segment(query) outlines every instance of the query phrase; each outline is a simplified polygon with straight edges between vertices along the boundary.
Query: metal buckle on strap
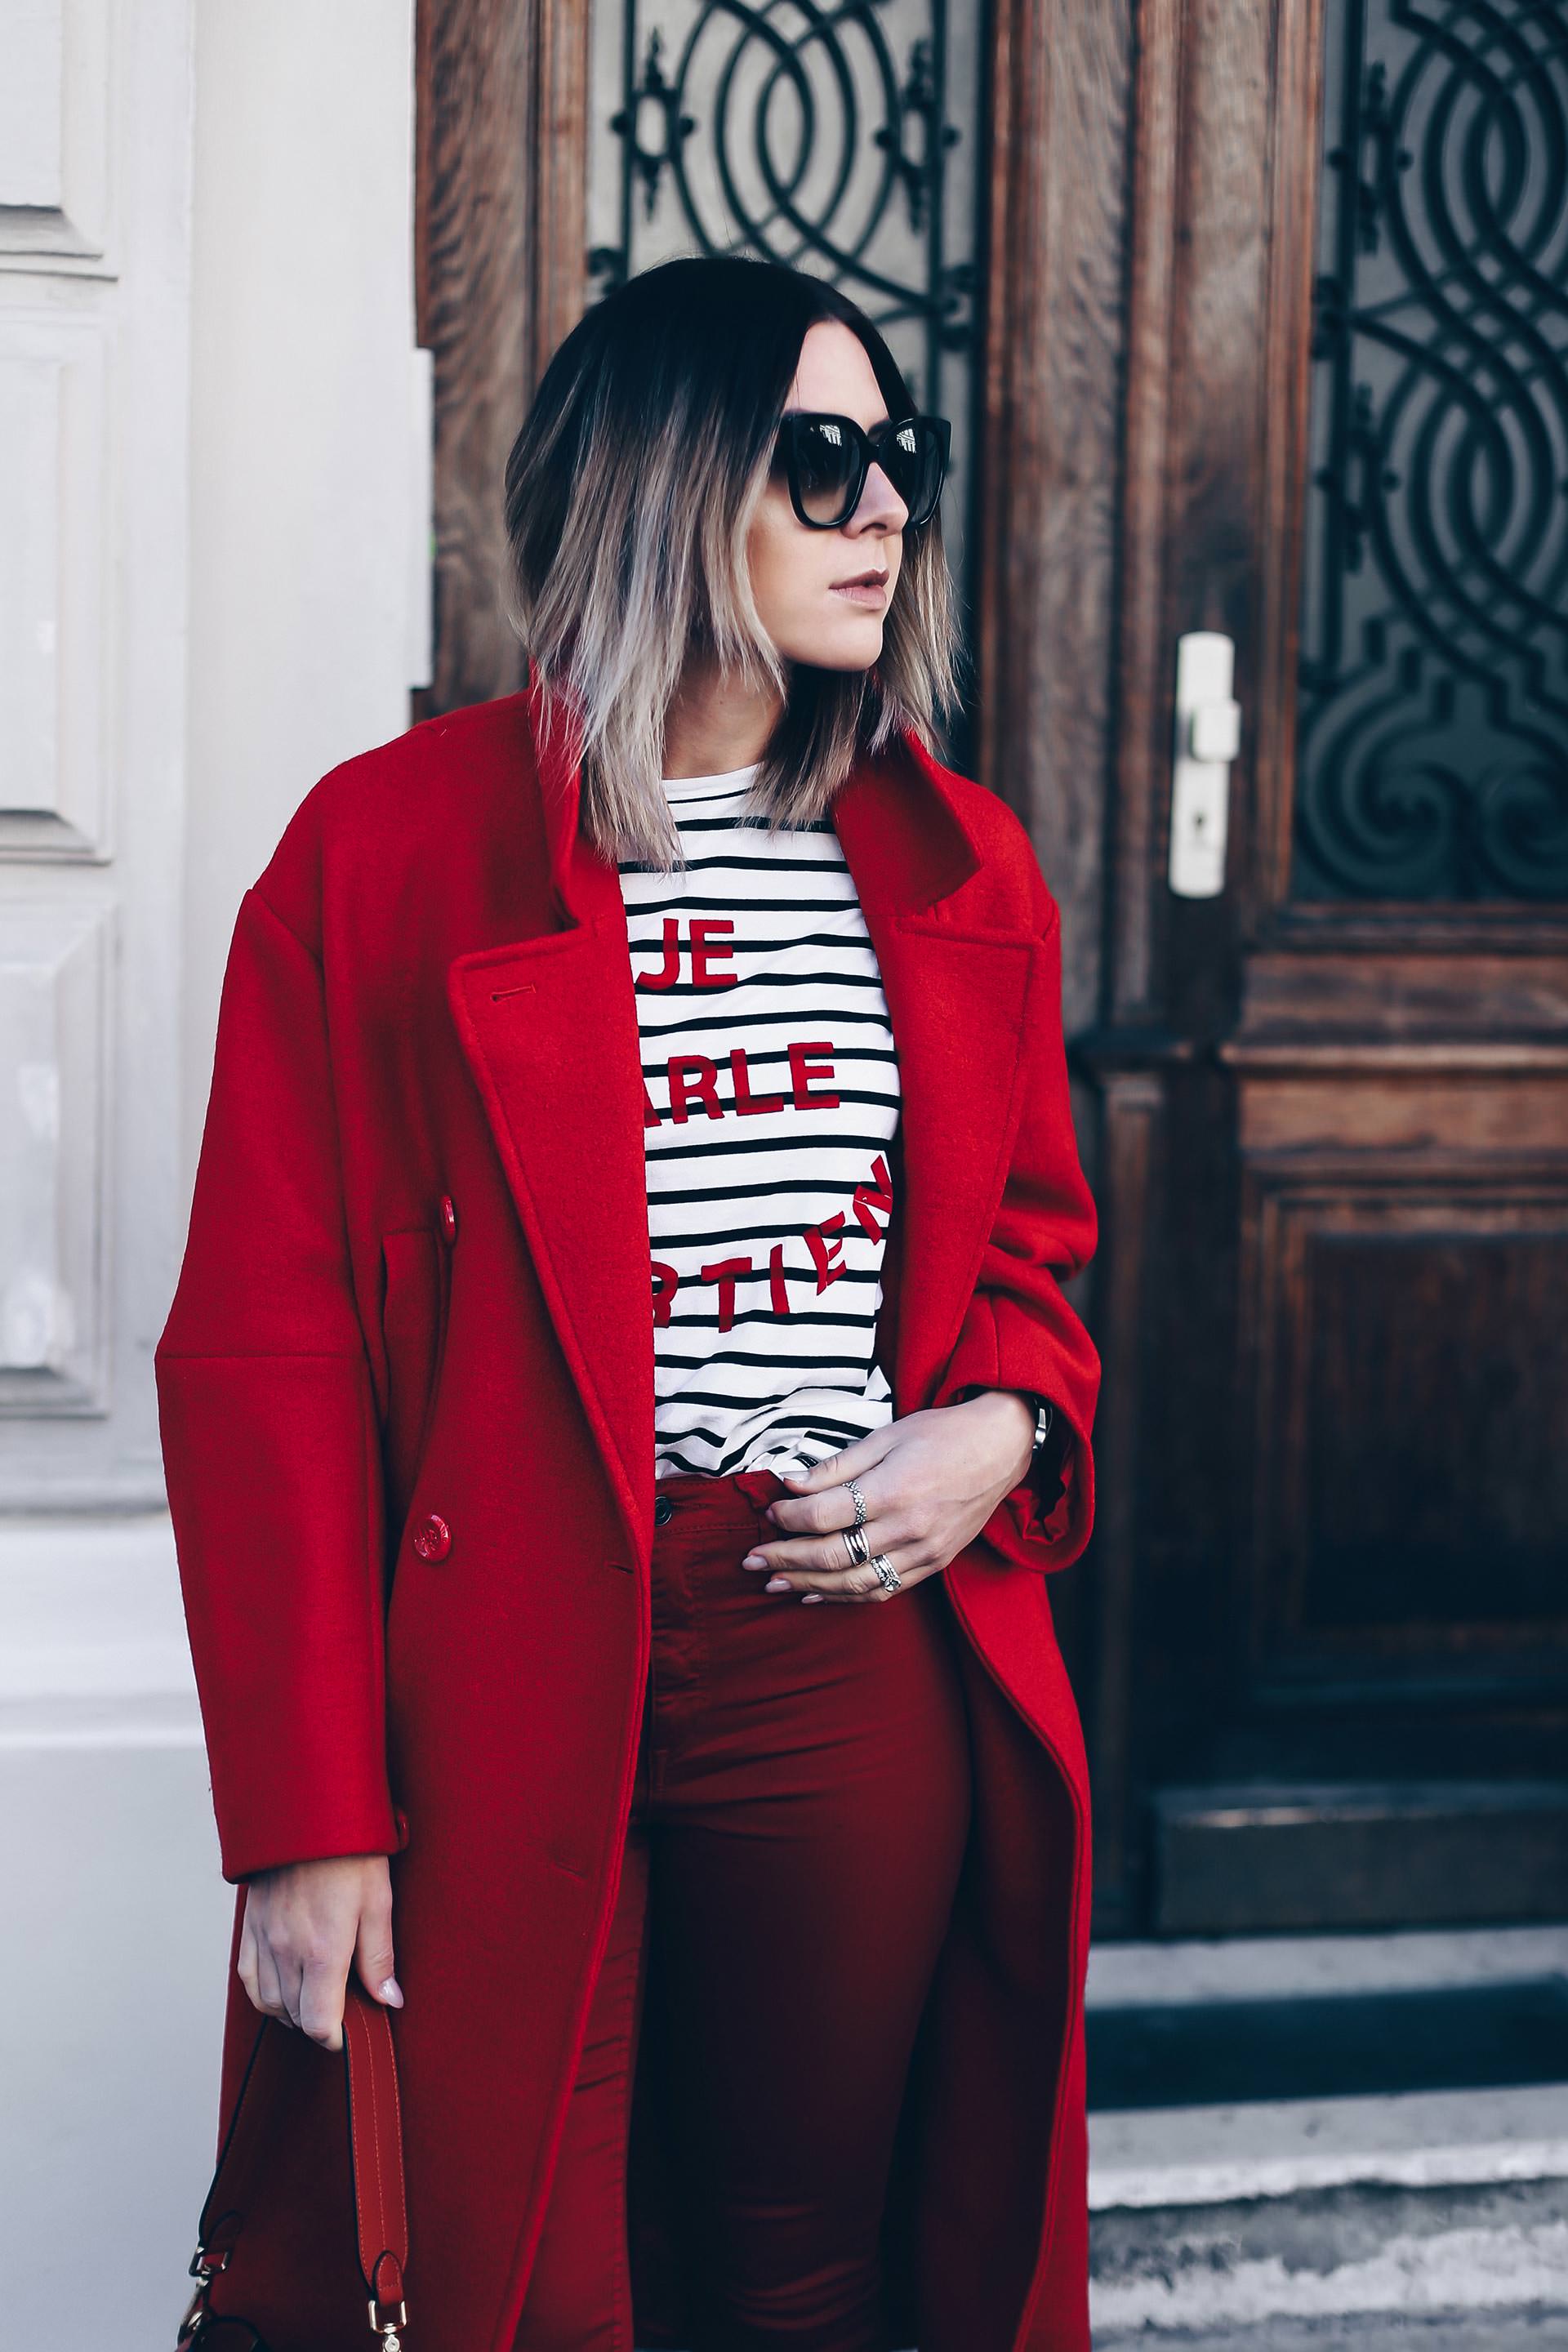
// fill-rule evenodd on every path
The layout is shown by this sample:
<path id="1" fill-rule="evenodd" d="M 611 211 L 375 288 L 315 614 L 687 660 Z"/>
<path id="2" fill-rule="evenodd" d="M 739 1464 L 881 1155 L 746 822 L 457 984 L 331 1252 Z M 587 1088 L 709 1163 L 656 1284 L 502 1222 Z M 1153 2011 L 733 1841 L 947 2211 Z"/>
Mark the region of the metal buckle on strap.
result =
<path id="1" fill-rule="evenodd" d="M 197 2282 L 191 2299 L 179 2323 L 176 2341 L 182 2343 L 195 2340 L 211 2322 L 213 2315 L 205 2302 L 211 2279 L 226 2268 L 230 2252 L 226 2249 L 214 2259 L 207 2256 L 205 2246 L 199 2242 L 188 2263 L 188 2274 Z"/>
<path id="2" fill-rule="evenodd" d="M 374 2296 L 368 2302 L 369 2322 L 372 2330 L 383 2336 L 384 2352 L 401 2352 L 400 2339 L 397 2331 L 407 2325 L 406 2304 L 400 2301 L 393 2316 L 384 2320 L 379 2315 L 383 2307 Z"/>

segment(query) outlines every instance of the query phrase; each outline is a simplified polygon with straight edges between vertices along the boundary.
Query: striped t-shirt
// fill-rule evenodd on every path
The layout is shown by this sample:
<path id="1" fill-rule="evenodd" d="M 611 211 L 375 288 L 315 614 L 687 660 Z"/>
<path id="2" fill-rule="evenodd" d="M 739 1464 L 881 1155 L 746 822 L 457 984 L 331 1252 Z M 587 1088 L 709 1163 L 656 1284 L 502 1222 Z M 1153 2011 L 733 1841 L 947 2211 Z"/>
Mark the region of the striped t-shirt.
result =
<path id="1" fill-rule="evenodd" d="M 890 1160 L 900 1097 L 894 1045 L 875 953 L 831 818 L 770 834 L 763 819 L 738 814 L 757 769 L 665 782 L 688 863 L 685 875 L 621 863 L 645 1085 L 645 1142 L 655 1310 L 656 1475 L 802 1469 L 891 1419 L 891 1391 L 873 1356 L 892 1192 Z"/>

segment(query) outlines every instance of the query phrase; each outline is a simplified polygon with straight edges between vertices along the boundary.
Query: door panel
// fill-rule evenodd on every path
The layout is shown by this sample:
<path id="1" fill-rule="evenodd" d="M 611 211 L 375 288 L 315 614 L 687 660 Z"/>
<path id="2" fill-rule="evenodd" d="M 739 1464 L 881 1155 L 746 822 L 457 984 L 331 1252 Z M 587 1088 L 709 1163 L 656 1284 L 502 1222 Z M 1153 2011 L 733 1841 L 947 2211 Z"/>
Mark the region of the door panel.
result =
<path id="1" fill-rule="evenodd" d="M 1099 1315 L 1127 1502 L 1101 1533 L 1098 1760 L 1103 1927 L 1194 1931 L 1530 1916 L 1568 1902 L 1563 1731 L 1568 1723 L 1568 703 L 1561 690 L 1568 453 L 1568 193 L 1558 127 L 1568 106 L 1568 26 L 1555 10 L 1420 12 L 1394 0 L 1201 0 L 1181 11 L 1146 0 L 1137 107 L 1125 578 L 1154 585 L 1123 613 L 1127 731 L 1118 752 L 1109 1024 L 1079 1045 L 1101 1094 L 1110 1286 Z M 1233 779 L 1226 889 L 1215 900 L 1174 900 L 1164 880 L 1176 638 L 1205 627 L 1234 636 L 1245 731 Z"/>
<path id="2" fill-rule="evenodd" d="M 56 1514 L 155 1510 L 164 1498 L 150 1359 L 179 1262 L 180 990 L 187 630 L 193 28 L 187 0 L 61 0 L 6 12 L 0 53 L 0 1455 L 9 1510 Z"/>
<path id="3" fill-rule="evenodd" d="M 1252 1680 L 1264 1692 L 1315 1675 L 1363 1687 L 1399 1682 L 1407 1664 L 1460 1691 L 1512 1663 L 1536 1679 L 1541 1642 L 1568 1643 L 1562 1563 L 1568 1538 L 1568 1461 L 1556 1442 L 1568 1404 L 1568 1192 L 1537 1198 L 1528 1180 L 1483 1179 L 1461 1200 L 1441 1181 L 1361 1170 L 1340 1184 L 1306 1173 L 1259 1174 L 1249 1201 L 1249 1286 L 1259 1309 L 1253 1397 L 1257 1511 L 1249 1564 Z"/>

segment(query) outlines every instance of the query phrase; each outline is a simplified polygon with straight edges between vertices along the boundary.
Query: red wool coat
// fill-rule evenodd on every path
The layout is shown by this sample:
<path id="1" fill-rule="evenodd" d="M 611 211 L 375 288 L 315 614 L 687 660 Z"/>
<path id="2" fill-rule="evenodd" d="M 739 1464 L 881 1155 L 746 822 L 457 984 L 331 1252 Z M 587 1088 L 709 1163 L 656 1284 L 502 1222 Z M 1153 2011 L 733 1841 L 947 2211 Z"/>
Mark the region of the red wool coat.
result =
<path id="1" fill-rule="evenodd" d="M 237 1942 L 247 1874 L 291 1859 L 390 1852 L 411 2237 L 408 2343 L 419 2352 L 510 2352 L 617 1880 L 649 1657 L 655 1363 L 638 1033 L 618 873 L 579 837 L 577 768 L 538 688 L 437 719 L 332 772 L 308 794 L 237 918 L 184 1263 L 155 1360 L 168 1486 Z M 1096 1354 L 1058 1286 L 1092 1250 L 1095 1213 L 1077 1161 L 1064 1073 L 1056 910 L 1017 816 L 910 741 L 854 771 L 833 811 L 879 960 L 900 1063 L 901 1114 L 877 1348 L 900 1417 L 977 1382 L 1044 1391 L 1071 1424 L 1062 1496 L 1045 1517 L 1026 1481 L 943 1573 L 971 1716 L 975 1797 L 970 1853 L 911 2066 L 887 2219 L 887 2264 L 899 2343 L 928 2352 L 1081 2352 L 1088 2340 L 1081 1997 L 1088 1941 L 1088 1795 L 1079 1722 L 1054 1636 L 1046 1576 L 1081 1550 L 1091 1518 Z M 296 2102 L 289 2153 L 251 2226 L 249 2312 L 278 2352 L 337 2352 L 366 2336 L 350 2231 L 341 2060 L 289 2036 Z M 634 2097 L 631 2207 L 638 2346 L 685 2343 L 647 2035 Z M 258 2021 L 231 1979 L 219 2131 Z"/>

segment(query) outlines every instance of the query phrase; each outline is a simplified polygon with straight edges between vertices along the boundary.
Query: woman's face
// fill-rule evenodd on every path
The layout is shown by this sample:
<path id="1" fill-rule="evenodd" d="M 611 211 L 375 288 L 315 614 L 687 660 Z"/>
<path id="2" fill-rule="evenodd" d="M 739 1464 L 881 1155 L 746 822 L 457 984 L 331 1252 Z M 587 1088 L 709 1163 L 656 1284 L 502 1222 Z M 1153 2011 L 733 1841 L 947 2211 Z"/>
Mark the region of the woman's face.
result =
<path id="1" fill-rule="evenodd" d="M 899 577 L 908 509 L 879 465 L 871 464 L 856 509 L 847 521 L 833 530 L 813 530 L 798 521 L 783 474 L 769 481 L 748 538 L 752 588 L 763 627 L 784 659 L 826 669 L 858 670 L 870 667 L 880 655 L 884 623 Z M 889 415 L 865 347 L 847 324 L 831 320 L 815 321 L 805 334 L 785 409 L 829 412 L 848 416 L 868 431 Z M 869 574 L 876 575 L 872 585 L 851 585 Z"/>

